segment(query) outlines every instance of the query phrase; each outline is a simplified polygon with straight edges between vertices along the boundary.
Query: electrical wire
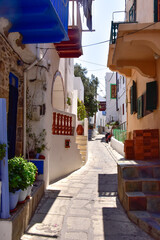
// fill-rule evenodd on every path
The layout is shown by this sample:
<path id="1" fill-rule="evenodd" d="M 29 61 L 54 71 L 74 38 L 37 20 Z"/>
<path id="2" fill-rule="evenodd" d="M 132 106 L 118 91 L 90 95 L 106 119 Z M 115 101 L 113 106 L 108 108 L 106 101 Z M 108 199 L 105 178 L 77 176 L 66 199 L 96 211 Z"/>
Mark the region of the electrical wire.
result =
<path id="1" fill-rule="evenodd" d="M 153 22 L 155 23 L 152 23 L 140 29 L 133 31 L 129 33 L 123 34 L 125 35 L 123 36 L 120 36 L 116 38 L 118 39 L 123 38 L 125 36 L 134 34 L 138 32 L 142 31 L 156 24 L 158 22 Z M 102 41 L 99 42 L 86 45 L 83 45 L 82 48 L 93 46 L 100 45 L 105 43 L 110 42 L 110 39 Z M 42 47 L 38 47 L 36 48 L 45 49 L 55 49 L 56 51 L 56 48 L 48 48 Z M 66 47 L 65 49 L 65 47 L 61 50 L 69 49 Z M 74 48 L 73 46 L 72 48 Z"/>
<path id="2" fill-rule="evenodd" d="M 107 68 L 105 65 L 100 64 L 88 61 L 77 59 L 79 61 L 88 63 L 93 64 L 99 66 L 103 66 Z M 88 71 L 88 70 L 87 69 L 87 71 Z"/>
<path id="3" fill-rule="evenodd" d="M 110 82 L 111 81 L 113 77 L 115 72 L 113 72 L 109 80 L 106 79 L 107 82 Z"/>

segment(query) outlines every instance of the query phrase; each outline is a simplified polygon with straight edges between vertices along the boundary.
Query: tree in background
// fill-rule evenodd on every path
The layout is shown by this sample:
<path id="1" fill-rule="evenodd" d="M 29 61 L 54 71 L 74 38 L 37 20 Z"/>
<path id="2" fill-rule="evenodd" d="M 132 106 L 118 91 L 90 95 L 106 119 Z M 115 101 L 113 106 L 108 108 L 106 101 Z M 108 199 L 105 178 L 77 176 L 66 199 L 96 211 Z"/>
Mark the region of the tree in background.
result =
<path id="1" fill-rule="evenodd" d="M 78 105 L 77 110 L 77 114 L 78 120 L 84 120 L 84 117 L 85 119 L 87 114 L 86 113 L 85 107 L 83 102 L 78 99 L 77 102 L 77 107 Z"/>
<path id="2" fill-rule="evenodd" d="M 82 68 L 82 66 L 78 64 L 75 64 L 74 69 L 74 75 L 77 77 L 81 77 L 84 87 L 84 103 L 87 114 L 87 117 L 93 117 L 93 116 L 98 110 L 98 101 L 96 100 L 97 94 L 97 90 L 99 82 L 97 77 L 95 77 L 92 73 L 91 78 L 89 78 L 85 75 L 87 75 L 87 70 L 86 68 Z"/>

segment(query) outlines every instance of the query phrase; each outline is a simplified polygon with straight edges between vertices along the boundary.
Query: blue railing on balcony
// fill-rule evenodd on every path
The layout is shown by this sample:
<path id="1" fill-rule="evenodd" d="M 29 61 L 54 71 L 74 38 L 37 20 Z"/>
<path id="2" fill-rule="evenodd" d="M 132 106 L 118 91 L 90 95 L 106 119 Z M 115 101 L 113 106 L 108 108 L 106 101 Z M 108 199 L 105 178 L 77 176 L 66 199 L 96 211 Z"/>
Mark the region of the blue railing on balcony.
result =
<path id="1" fill-rule="evenodd" d="M 20 32 L 23 37 L 23 43 L 53 43 L 68 40 L 68 33 L 67 35 L 68 27 L 68 0 L 9 0 L 0 0 L 0 17 L 4 17 L 8 19 L 12 24 L 12 28 L 11 26 L 10 32 Z"/>
<path id="2" fill-rule="evenodd" d="M 115 22 L 115 24 L 112 20 L 111 25 L 111 31 L 110 40 L 110 44 L 115 44 L 116 42 L 118 30 L 119 22 Z"/>

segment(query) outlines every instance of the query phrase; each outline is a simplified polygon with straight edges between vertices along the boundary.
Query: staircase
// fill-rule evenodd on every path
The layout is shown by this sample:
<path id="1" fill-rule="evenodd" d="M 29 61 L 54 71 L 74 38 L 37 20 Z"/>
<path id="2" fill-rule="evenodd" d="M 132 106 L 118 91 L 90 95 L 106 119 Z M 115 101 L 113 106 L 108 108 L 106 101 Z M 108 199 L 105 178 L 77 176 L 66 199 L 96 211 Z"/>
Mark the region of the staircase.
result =
<path id="1" fill-rule="evenodd" d="M 156 239 L 160 239 L 160 161 L 146 161 L 148 162 L 140 161 L 120 161 L 118 164 L 118 190 L 119 198 L 130 219 L 146 232 Z"/>
<path id="2" fill-rule="evenodd" d="M 81 156 L 83 165 L 86 163 L 88 155 L 88 141 L 87 136 L 79 135 L 77 135 L 76 138 L 76 142 L 78 146 L 78 148 L 80 151 Z"/>

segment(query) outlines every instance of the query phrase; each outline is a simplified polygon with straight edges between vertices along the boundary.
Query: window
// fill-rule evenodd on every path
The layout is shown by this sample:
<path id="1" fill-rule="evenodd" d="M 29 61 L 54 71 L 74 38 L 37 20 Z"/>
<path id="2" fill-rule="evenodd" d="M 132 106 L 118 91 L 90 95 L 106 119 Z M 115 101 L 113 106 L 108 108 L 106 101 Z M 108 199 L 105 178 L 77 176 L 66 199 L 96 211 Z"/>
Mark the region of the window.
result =
<path id="1" fill-rule="evenodd" d="M 112 99 L 116 99 L 116 84 L 110 84 L 110 98 Z"/>
<path id="2" fill-rule="evenodd" d="M 136 87 L 136 83 L 137 82 L 133 81 L 133 84 L 131 88 L 130 89 L 130 96 L 131 110 L 131 114 L 135 113 L 136 111 L 137 113 L 137 96 Z"/>
<path id="3" fill-rule="evenodd" d="M 122 106 L 122 113 L 124 116 L 124 103 Z"/>
<path id="4" fill-rule="evenodd" d="M 146 110 L 148 110 L 152 111 L 157 108 L 157 81 L 154 81 L 146 83 Z"/>
<path id="5" fill-rule="evenodd" d="M 143 95 L 141 96 L 137 99 L 137 118 L 139 119 L 143 117 Z"/>

